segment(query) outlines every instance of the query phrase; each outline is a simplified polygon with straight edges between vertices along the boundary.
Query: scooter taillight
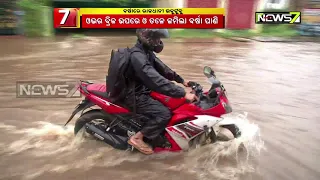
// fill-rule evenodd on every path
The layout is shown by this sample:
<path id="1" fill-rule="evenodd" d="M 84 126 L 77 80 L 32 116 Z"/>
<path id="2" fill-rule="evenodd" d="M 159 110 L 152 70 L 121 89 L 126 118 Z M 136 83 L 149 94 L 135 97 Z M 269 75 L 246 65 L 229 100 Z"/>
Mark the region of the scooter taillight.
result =
<path id="1" fill-rule="evenodd" d="M 87 86 L 90 85 L 84 82 L 81 82 L 79 85 L 78 90 L 83 94 L 84 93 L 89 94 L 88 89 L 87 91 Z"/>

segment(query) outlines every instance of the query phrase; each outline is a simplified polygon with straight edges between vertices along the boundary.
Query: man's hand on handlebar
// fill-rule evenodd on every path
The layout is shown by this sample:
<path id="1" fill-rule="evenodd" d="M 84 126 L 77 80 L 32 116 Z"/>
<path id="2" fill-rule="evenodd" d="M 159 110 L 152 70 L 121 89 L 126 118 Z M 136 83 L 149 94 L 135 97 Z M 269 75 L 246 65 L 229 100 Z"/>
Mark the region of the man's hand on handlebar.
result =
<path id="1" fill-rule="evenodd" d="M 189 87 L 188 82 L 189 84 L 189 81 L 185 81 L 182 83 L 185 87 Z"/>
<path id="2" fill-rule="evenodd" d="M 195 85 L 196 83 L 192 81 L 184 81 L 183 84 L 185 87 L 191 87 Z"/>
<path id="3" fill-rule="evenodd" d="M 192 81 L 184 81 L 183 85 L 186 87 L 190 87 L 191 88 L 191 92 L 189 91 L 186 92 L 185 99 L 190 102 L 199 101 L 199 97 L 197 97 L 196 93 L 197 95 L 196 89 L 193 89 L 197 87 L 197 83 Z"/>
<path id="4" fill-rule="evenodd" d="M 196 100 L 198 101 L 198 97 L 194 94 L 187 92 L 186 91 L 185 99 L 190 102 L 192 102 Z"/>

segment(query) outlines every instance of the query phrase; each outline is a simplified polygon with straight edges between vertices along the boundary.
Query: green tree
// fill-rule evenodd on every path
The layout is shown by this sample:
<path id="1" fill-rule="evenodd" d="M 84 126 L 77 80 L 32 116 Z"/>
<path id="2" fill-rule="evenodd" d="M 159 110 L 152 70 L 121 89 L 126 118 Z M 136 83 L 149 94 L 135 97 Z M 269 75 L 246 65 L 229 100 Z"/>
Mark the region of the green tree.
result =
<path id="1" fill-rule="evenodd" d="M 23 18 L 23 24 L 25 35 L 30 36 L 47 36 L 52 34 L 53 30 L 51 26 L 51 22 L 50 22 L 52 18 L 50 14 L 51 14 L 49 6 L 51 5 L 51 1 L 49 0 L 18 0 L 17 5 L 25 12 L 25 16 Z"/>

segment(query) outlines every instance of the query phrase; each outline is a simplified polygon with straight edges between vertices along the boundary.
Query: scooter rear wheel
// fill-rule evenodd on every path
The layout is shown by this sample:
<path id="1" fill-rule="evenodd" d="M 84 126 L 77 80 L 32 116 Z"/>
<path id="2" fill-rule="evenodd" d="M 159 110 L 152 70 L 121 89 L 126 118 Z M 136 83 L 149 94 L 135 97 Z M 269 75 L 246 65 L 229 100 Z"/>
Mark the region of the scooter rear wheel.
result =
<path id="1" fill-rule="evenodd" d="M 103 120 L 106 124 L 110 124 L 112 122 L 112 118 L 111 115 L 108 115 L 102 112 L 98 109 L 94 109 L 94 110 L 87 111 L 87 112 L 83 114 L 76 120 L 74 129 L 74 133 L 75 135 L 84 127 L 86 123 L 89 123 L 95 120 Z"/>

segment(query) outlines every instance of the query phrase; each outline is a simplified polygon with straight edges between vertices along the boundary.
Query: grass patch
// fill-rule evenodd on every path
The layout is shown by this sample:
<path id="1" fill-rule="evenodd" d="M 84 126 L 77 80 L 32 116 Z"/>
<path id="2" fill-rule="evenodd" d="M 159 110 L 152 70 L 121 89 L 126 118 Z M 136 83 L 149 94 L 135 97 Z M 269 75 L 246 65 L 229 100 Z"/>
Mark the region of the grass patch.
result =
<path id="1" fill-rule="evenodd" d="M 80 39 L 87 37 L 83 34 L 71 34 L 72 39 L 73 38 Z"/>
<path id="2" fill-rule="evenodd" d="M 18 0 L 17 3 L 18 7 L 25 12 L 25 14 L 22 18 L 23 29 L 26 36 L 34 37 L 45 36 L 50 36 L 53 34 L 52 19 L 52 8 L 48 6 L 46 6 L 47 4 L 46 0 Z"/>
<path id="3" fill-rule="evenodd" d="M 287 25 L 267 25 L 269 26 L 264 25 L 263 30 L 259 33 L 255 32 L 252 30 L 225 30 L 222 32 L 217 32 L 212 30 L 194 29 L 171 30 L 170 31 L 170 36 L 173 38 L 211 38 L 216 37 L 227 38 L 240 37 L 244 38 L 257 37 L 257 36 L 261 37 L 293 37 L 298 35 L 298 31 L 292 28 Z"/>
<path id="4" fill-rule="evenodd" d="M 214 36 L 214 34 L 212 30 L 200 29 L 183 29 L 179 30 L 169 30 L 170 32 L 170 37 L 175 38 L 209 38 Z"/>
<path id="5" fill-rule="evenodd" d="M 256 36 L 257 34 L 250 30 L 226 30 L 223 32 L 214 32 L 215 35 L 219 37 L 226 38 L 238 37 L 242 37 L 246 38 Z"/>
<path id="6" fill-rule="evenodd" d="M 260 32 L 261 36 L 271 37 L 269 36 L 278 37 L 291 37 L 298 36 L 299 34 L 297 30 L 292 28 L 293 27 L 284 24 L 282 25 L 277 25 L 265 24 L 267 25 L 263 25 L 261 33 Z"/>
<path id="7" fill-rule="evenodd" d="M 211 29 L 187 29 L 183 29 L 181 30 L 170 30 L 170 36 L 173 38 L 204 38 L 221 37 L 225 38 L 236 37 L 251 37 L 255 35 L 257 35 L 256 34 L 249 30 L 226 30 L 223 32 L 218 32 L 214 31 Z"/>

